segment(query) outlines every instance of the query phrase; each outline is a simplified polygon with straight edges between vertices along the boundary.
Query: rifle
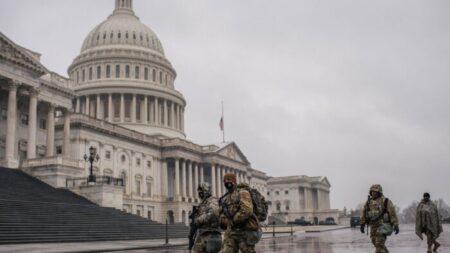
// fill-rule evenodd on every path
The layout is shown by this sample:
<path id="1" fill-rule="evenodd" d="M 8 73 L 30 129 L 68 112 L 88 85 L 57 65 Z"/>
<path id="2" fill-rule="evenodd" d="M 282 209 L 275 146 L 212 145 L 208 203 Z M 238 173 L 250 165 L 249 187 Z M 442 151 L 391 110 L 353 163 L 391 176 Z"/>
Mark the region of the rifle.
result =
<path id="1" fill-rule="evenodd" d="M 190 213 L 189 217 L 191 220 L 190 225 L 189 238 L 188 236 L 189 242 L 189 252 L 191 253 L 193 247 L 196 239 L 198 227 L 195 224 L 195 218 L 197 214 L 198 210 L 198 206 L 193 206 L 193 208 L 191 214 Z"/>

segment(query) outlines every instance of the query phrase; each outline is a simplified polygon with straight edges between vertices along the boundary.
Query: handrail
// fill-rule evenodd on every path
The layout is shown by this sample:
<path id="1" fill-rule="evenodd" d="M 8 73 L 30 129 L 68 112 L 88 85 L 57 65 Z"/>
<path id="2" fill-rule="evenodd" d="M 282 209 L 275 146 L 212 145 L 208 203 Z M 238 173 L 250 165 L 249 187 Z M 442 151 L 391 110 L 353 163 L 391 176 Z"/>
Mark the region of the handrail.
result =
<path id="1" fill-rule="evenodd" d="M 91 183 L 95 185 L 108 185 L 125 186 L 123 178 L 117 178 L 109 176 L 95 176 L 94 174 L 94 182 L 89 182 L 87 177 L 66 178 L 66 188 L 74 188 L 77 186 L 83 185 L 87 185 Z"/>

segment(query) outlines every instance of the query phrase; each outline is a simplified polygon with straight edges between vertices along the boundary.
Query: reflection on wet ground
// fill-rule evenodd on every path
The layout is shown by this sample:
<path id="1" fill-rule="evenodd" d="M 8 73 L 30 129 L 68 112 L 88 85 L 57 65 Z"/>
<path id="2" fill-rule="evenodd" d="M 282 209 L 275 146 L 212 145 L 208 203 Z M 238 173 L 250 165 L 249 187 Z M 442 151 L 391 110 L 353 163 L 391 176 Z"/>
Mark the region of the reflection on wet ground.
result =
<path id="1" fill-rule="evenodd" d="M 279 237 L 274 239 L 270 238 L 261 240 L 256 249 L 257 253 L 268 253 L 272 252 L 289 253 L 374 253 L 374 249 L 367 235 L 360 234 L 359 229 L 344 229 L 340 230 L 318 233 L 299 233 L 292 237 Z M 423 253 L 427 252 L 426 247 L 426 241 L 422 241 L 416 236 L 412 225 L 402 225 L 400 234 L 389 237 L 387 245 L 391 253 Z M 444 232 L 438 240 L 442 245 L 438 252 L 443 253 L 450 253 L 450 225 L 444 225 Z M 169 253 L 187 253 L 188 249 L 180 249 L 152 250 L 143 250 L 127 251 L 127 253 L 141 253 L 146 252 Z"/>

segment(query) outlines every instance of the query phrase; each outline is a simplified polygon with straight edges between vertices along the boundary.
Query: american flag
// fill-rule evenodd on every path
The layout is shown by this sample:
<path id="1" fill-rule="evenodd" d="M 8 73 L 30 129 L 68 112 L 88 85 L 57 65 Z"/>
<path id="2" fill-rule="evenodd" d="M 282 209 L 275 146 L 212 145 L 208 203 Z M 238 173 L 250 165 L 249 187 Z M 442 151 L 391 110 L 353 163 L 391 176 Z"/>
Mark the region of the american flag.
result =
<path id="1" fill-rule="evenodd" d="M 223 115 L 220 120 L 219 125 L 222 132 L 224 129 L 224 124 Z"/>

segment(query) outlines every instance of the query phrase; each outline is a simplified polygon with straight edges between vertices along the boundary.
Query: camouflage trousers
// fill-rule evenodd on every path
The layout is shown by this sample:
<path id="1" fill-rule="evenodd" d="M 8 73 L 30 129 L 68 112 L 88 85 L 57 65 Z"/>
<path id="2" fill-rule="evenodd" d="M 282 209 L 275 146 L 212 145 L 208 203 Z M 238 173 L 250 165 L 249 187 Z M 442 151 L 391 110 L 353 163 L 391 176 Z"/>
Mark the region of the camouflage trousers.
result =
<path id="1" fill-rule="evenodd" d="M 389 253 L 389 251 L 386 247 L 385 245 L 387 237 L 387 236 L 380 233 L 378 231 L 379 226 L 373 225 L 371 226 L 370 227 L 370 237 L 372 242 L 375 247 L 375 253 Z"/>
<path id="2" fill-rule="evenodd" d="M 193 249 L 195 253 L 216 253 L 220 251 L 214 252 L 208 252 L 207 249 L 207 243 L 211 236 L 211 234 L 207 233 L 203 233 L 205 234 L 199 235 L 197 236 L 195 241 Z"/>
<path id="3" fill-rule="evenodd" d="M 426 233 L 428 248 L 430 251 L 433 245 L 437 248 L 441 245 L 435 240 L 437 239 L 436 236 L 434 236 L 432 232 L 428 230 L 424 233 Z"/>
<path id="4" fill-rule="evenodd" d="M 222 249 L 219 253 L 238 253 L 239 251 L 242 253 L 256 253 L 255 249 L 255 245 L 248 245 L 247 242 L 247 234 L 243 231 L 231 231 L 229 230 L 225 232 Z"/>

